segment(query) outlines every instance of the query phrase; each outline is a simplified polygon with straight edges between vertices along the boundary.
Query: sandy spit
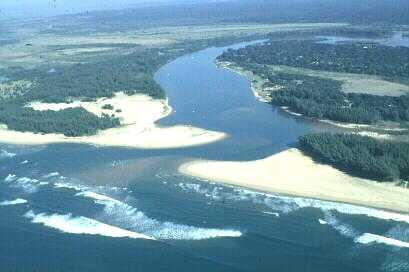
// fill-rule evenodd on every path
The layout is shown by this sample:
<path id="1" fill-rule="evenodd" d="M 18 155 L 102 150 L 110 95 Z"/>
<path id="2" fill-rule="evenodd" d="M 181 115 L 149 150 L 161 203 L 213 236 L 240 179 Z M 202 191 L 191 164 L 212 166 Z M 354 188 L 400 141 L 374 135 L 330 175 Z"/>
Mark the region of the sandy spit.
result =
<path id="1" fill-rule="evenodd" d="M 72 107 L 77 107 L 82 106 L 87 110 L 99 116 L 103 113 L 114 114 L 121 119 L 121 127 L 102 131 L 96 135 L 91 136 L 73 137 L 67 137 L 61 134 L 37 134 L 29 132 L 21 132 L 9 130 L 4 124 L 0 129 L 0 142 L 14 144 L 38 145 L 56 143 L 80 143 L 91 144 L 99 146 L 116 146 L 140 148 L 147 149 L 176 148 L 194 146 L 215 142 L 223 139 L 227 137 L 226 133 L 205 130 L 200 128 L 179 125 L 168 127 L 159 127 L 155 122 L 171 114 L 172 109 L 168 104 L 168 100 L 157 100 L 145 95 L 140 94 L 128 96 L 122 92 L 118 92 L 113 98 L 102 98 L 95 102 L 87 102 L 75 101 L 72 103 L 48 103 L 34 102 L 26 105 L 37 110 L 59 110 Z M 101 109 L 104 104 L 110 104 L 114 107 L 114 111 Z M 116 110 L 121 110 L 121 112 L 116 112 Z"/>
<path id="2" fill-rule="evenodd" d="M 243 162 L 223 161 L 209 161 L 195 160 L 183 164 L 178 168 L 179 172 L 186 175 L 211 181 L 240 186 L 263 191 L 288 195 L 340 202 L 402 212 L 409 213 L 409 190 L 389 183 L 382 183 L 350 176 L 328 165 L 319 164 L 315 162 L 296 148 L 293 148 L 260 160 Z"/>

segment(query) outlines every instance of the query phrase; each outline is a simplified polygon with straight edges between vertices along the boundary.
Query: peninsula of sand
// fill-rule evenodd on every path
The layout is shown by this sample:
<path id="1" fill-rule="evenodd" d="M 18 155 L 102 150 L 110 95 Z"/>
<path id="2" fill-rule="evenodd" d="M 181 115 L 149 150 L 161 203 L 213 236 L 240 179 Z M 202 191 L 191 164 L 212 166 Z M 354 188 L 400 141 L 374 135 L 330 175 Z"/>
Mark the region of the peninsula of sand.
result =
<path id="1" fill-rule="evenodd" d="M 90 136 L 72 137 L 68 137 L 61 134 L 39 134 L 28 132 L 21 132 L 9 130 L 4 124 L 0 129 L 0 142 L 12 144 L 19 144 L 36 145 L 56 143 L 80 143 L 91 144 L 101 146 L 111 146 L 130 147 L 146 149 L 173 148 L 185 147 L 206 144 L 221 140 L 227 137 L 226 133 L 205 130 L 187 125 L 181 125 L 166 127 L 158 126 L 155 122 L 171 114 L 172 109 L 168 104 L 167 100 L 154 99 L 146 95 L 139 94 L 130 96 L 118 91 L 113 98 L 101 98 L 94 102 L 89 102 L 75 101 L 71 103 L 51 103 L 33 102 L 25 106 L 41 111 L 46 110 L 51 110 L 58 111 L 66 108 L 81 107 L 92 113 L 100 116 L 104 113 L 112 115 L 112 111 L 103 108 L 104 105 L 109 104 L 120 111 L 116 112 L 115 116 L 119 118 L 121 122 L 121 127 L 104 130 L 95 135 Z"/>
<path id="2" fill-rule="evenodd" d="M 195 160 L 182 164 L 178 170 L 183 174 L 211 181 L 240 186 L 263 191 L 288 195 L 340 202 L 389 210 L 400 212 L 409 213 L 409 190 L 394 184 L 381 183 L 348 175 L 328 165 L 316 163 L 309 157 L 305 155 L 298 149 L 293 148 L 260 160 L 242 162 L 226 161 L 213 161 Z"/>

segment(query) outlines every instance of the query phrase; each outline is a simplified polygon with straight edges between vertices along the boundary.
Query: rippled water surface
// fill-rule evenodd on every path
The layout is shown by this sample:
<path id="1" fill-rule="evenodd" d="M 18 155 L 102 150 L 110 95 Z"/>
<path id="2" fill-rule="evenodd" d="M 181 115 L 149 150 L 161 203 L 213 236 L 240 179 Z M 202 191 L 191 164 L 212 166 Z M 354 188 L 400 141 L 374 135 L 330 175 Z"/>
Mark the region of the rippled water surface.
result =
<path id="1" fill-rule="evenodd" d="M 291 116 L 267 104 L 256 101 L 247 80 L 236 74 L 216 67 L 213 61 L 226 48 L 210 48 L 203 51 L 179 58 L 165 66 L 156 75 L 156 80 L 165 88 L 175 112 L 167 118 L 160 121 L 160 125 L 186 124 L 229 133 L 230 138 L 214 144 L 191 148 L 162 150 L 140 150 L 65 144 L 33 147 L 0 146 L 0 271 L 298 271 L 372 271 L 409 271 L 409 216 L 343 204 L 273 195 L 205 182 L 177 174 L 175 170 L 178 164 L 187 158 L 200 158 L 245 160 L 261 158 L 287 148 L 295 143 L 298 136 L 315 131 L 331 129 L 302 118 Z"/>

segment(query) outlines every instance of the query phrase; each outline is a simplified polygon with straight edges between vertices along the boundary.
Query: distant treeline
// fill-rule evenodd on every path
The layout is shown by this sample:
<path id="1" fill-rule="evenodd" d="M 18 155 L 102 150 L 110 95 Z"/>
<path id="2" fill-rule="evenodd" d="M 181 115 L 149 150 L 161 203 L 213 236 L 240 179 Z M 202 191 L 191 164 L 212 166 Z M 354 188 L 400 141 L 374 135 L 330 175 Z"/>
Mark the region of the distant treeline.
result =
<path id="1" fill-rule="evenodd" d="M 26 101 L 40 100 L 46 102 L 65 102 L 75 98 L 88 98 L 92 99 L 100 97 L 112 97 L 115 92 L 122 91 L 126 91 L 128 94 L 141 93 L 147 94 L 153 97 L 164 98 L 164 92 L 157 83 L 153 80 L 153 74 L 167 59 L 163 58 L 158 51 L 151 50 L 147 50 L 142 53 L 116 57 L 101 61 L 82 64 L 81 63 L 53 68 L 48 67 L 37 69 L 16 69 L 7 75 L 11 80 L 17 80 L 22 79 L 31 81 L 35 83 L 31 89 L 26 93 L 22 99 Z"/>
<path id="2" fill-rule="evenodd" d="M 290 40 L 284 41 L 273 41 L 259 45 L 248 46 L 244 48 L 236 50 L 228 50 L 219 58 L 224 61 L 232 61 L 239 64 L 251 62 L 261 64 L 265 64 L 284 65 L 326 71 L 352 73 L 375 75 L 397 78 L 407 78 L 409 74 L 409 48 L 405 47 L 390 47 L 372 43 L 353 43 L 339 44 L 335 45 L 331 44 L 318 43 L 314 41 Z"/>
<path id="3" fill-rule="evenodd" d="M 409 180 L 409 144 L 407 143 L 380 141 L 369 137 L 347 134 L 325 134 L 313 134 L 300 137 L 299 141 L 301 149 L 316 160 L 333 166 L 342 170 L 361 177 L 384 181 Z"/>
<path id="4" fill-rule="evenodd" d="M 409 7 L 409 1 L 405 0 L 288 0 L 239 0 L 237 1 L 198 1 L 194 4 L 187 4 L 169 5 L 111 11 L 92 12 L 84 16 L 65 16 L 64 19 L 63 32 L 79 30 L 74 26 L 85 25 L 93 26 L 85 30 L 92 29 L 96 31 L 108 31 L 131 30 L 136 28 L 157 26 L 192 25 L 219 23 L 336 23 L 343 22 L 363 25 L 372 23 L 385 24 L 398 24 L 409 25 L 409 19 L 408 13 Z M 54 27 L 45 31 L 55 31 Z"/>

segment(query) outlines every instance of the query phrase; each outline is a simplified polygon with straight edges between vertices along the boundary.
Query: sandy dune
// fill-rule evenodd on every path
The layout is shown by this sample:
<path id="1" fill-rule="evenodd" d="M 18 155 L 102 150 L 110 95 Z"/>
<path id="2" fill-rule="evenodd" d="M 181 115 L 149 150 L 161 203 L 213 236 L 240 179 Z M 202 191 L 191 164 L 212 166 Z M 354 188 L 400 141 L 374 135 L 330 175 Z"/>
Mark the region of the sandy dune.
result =
<path id="1" fill-rule="evenodd" d="M 4 125 L 0 130 L 0 142 L 16 144 L 28 144 L 33 145 L 55 143 L 84 143 L 105 146 L 116 146 L 157 149 L 160 148 L 175 148 L 193 146 L 210 143 L 224 139 L 227 135 L 221 132 L 209 131 L 199 128 L 181 125 L 168 127 L 160 127 L 154 123 L 160 119 L 169 115 L 172 111 L 166 100 L 156 100 L 144 95 L 136 95 L 128 96 L 121 92 L 113 98 L 102 98 L 95 102 L 86 102 L 76 101 L 70 104 L 64 103 L 48 103 L 34 102 L 26 105 L 37 110 L 60 110 L 65 108 L 82 106 L 87 110 L 97 115 L 104 113 L 113 114 L 120 118 L 122 126 L 118 128 L 114 128 L 102 131 L 98 135 L 79 137 L 67 137 L 61 134 L 38 134 L 27 132 L 20 132 L 8 130 Z M 114 107 L 114 111 L 101 109 L 104 104 L 110 104 Z M 119 108 L 121 112 L 115 112 Z"/>
<path id="2" fill-rule="evenodd" d="M 316 163 L 309 157 L 304 155 L 297 149 L 293 148 L 260 160 L 244 162 L 212 161 L 191 161 L 180 166 L 179 171 L 184 174 L 209 180 L 271 192 L 318 199 L 341 202 L 409 213 L 409 190 L 397 186 L 393 184 L 384 184 L 364 179 L 352 177 L 330 166 Z"/>

